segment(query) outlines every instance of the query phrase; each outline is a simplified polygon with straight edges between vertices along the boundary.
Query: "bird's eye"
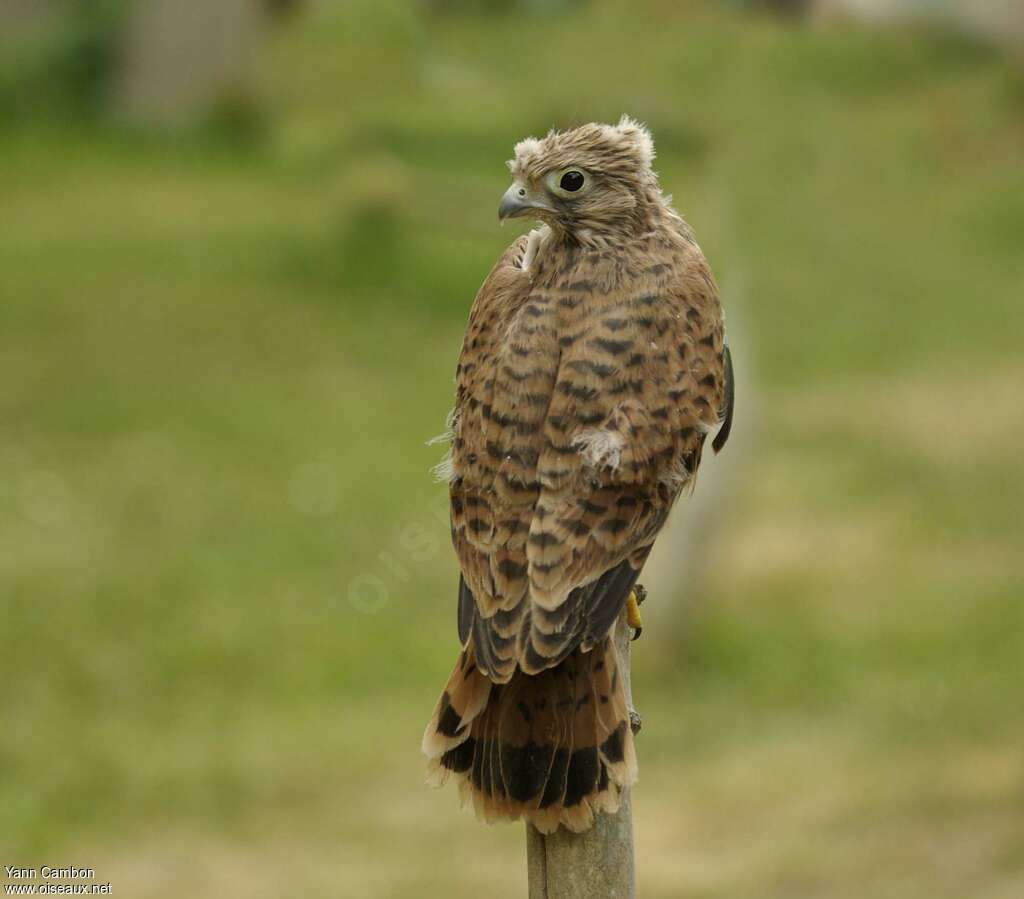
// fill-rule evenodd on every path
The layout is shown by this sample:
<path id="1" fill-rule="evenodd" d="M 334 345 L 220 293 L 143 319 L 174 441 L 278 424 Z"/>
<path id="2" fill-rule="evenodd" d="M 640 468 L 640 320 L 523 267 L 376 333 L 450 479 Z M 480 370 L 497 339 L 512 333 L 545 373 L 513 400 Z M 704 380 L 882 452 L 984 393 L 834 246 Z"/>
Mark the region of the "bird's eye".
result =
<path id="1" fill-rule="evenodd" d="M 571 170 L 564 173 L 561 177 L 559 184 L 562 190 L 569 192 L 578 192 L 582 187 L 585 180 L 583 174 L 576 170 Z"/>

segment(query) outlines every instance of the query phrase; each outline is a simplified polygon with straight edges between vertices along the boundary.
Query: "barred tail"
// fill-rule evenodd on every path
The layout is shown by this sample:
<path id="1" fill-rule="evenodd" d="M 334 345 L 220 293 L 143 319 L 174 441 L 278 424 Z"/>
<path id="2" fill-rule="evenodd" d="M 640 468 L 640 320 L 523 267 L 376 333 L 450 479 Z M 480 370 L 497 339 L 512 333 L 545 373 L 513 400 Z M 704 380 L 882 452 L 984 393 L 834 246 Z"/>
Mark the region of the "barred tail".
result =
<path id="1" fill-rule="evenodd" d="M 557 666 L 530 676 L 517 670 L 507 684 L 494 684 L 478 670 L 471 645 L 462 652 L 425 732 L 422 747 L 428 758 L 428 781 L 440 785 L 454 774 L 465 802 L 471 799 L 478 817 L 487 821 L 524 817 L 546 834 L 563 825 L 576 833 L 590 828 L 595 811 L 616 812 L 622 788 L 636 782 L 637 765 L 624 688 L 619 677 L 617 655 L 609 637 L 585 653 L 578 649 Z"/>

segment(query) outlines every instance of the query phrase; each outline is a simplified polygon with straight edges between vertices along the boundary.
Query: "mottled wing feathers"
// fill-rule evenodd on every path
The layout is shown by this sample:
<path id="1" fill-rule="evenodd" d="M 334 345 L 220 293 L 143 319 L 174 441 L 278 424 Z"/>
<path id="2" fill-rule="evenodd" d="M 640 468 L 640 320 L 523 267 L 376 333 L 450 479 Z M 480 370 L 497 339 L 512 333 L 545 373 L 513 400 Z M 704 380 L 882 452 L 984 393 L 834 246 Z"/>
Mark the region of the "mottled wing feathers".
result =
<path id="1" fill-rule="evenodd" d="M 519 628 L 528 610 L 527 541 L 540 487 L 535 474 L 539 452 L 537 444 L 556 377 L 559 353 L 554 325 L 540 313 L 541 302 L 531 297 L 528 280 L 519 266 L 527 245 L 525 237 L 511 247 L 483 285 L 474 304 L 456 374 L 457 389 L 451 452 L 451 482 L 452 536 L 464 579 L 478 609 L 474 631 L 484 663 L 496 680 L 507 680 L 515 669 Z"/>
<path id="2" fill-rule="evenodd" d="M 630 584 L 681 490 L 695 475 L 706 436 L 725 414 L 727 432 L 732 397 L 718 294 L 699 249 L 682 229 L 648 236 L 621 250 L 553 249 L 538 256 L 527 272 L 521 268 L 528 238 L 513 243 L 489 276 L 474 303 L 456 375 L 457 393 L 451 456 L 452 534 L 465 582 L 460 591 L 460 638 L 472 638 L 482 666 L 496 682 L 508 681 L 517 666 L 534 673 L 557 663 L 581 643 L 592 645 L 613 621 L 629 589 L 608 591 L 607 572 Z M 626 578 L 618 567 L 631 558 L 634 571 Z"/>
<path id="3" fill-rule="evenodd" d="M 528 674 L 535 674 L 559 663 L 578 647 L 588 650 L 606 635 L 614 623 L 639 574 L 642 560 L 624 560 L 590 583 L 572 590 L 562 603 L 552 611 L 533 606 L 529 616 L 523 616 L 517 645 L 515 636 L 501 637 L 501 611 L 492 619 L 482 617 L 464 580 L 460 580 L 459 613 L 460 640 L 464 643 L 471 634 L 475 652 L 481 666 L 488 671 L 501 670 L 503 654 L 514 652 L 519 668 Z"/>

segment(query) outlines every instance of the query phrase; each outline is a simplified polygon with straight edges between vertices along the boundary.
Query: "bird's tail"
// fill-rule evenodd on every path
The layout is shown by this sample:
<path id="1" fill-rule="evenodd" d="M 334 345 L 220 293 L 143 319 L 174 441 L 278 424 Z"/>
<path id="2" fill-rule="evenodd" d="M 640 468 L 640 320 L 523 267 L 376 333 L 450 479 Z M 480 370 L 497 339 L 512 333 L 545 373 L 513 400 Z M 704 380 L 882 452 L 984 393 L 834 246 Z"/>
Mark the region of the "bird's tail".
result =
<path id="1" fill-rule="evenodd" d="M 532 676 L 517 670 L 507 684 L 494 684 L 477 668 L 471 646 L 463 650 L 424 734 L 422 748 L 428 759 L 428 782 L 440 785 L 454 774 L 465 802 L 472 800 L 478 818 L 485 820 L 525 818 L 547 834 L 562 825 L 577 833 L 589 828 L 597 811 L 616 812 L 622 788 L 636 782 L 637 765 L 624 687 L 619 676 L 617 654 L 608 637 L 588 652 L 577 650 L 557 666 Z"/>

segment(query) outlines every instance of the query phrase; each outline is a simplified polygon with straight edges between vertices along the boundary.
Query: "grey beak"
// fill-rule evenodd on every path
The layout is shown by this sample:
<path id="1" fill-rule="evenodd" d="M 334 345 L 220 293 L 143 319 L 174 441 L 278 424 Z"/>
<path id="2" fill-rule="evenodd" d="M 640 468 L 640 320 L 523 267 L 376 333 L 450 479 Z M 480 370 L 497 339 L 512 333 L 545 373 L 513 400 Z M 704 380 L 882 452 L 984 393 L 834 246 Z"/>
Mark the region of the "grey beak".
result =
<path id="1" fill-rule="evenodd" d="M 534 207 L 525 188 L 517 184 L 513 184 L 502 197 L 499 205 L 498 214 L 499 221 L 523 215 L 529 212 Z"/>

